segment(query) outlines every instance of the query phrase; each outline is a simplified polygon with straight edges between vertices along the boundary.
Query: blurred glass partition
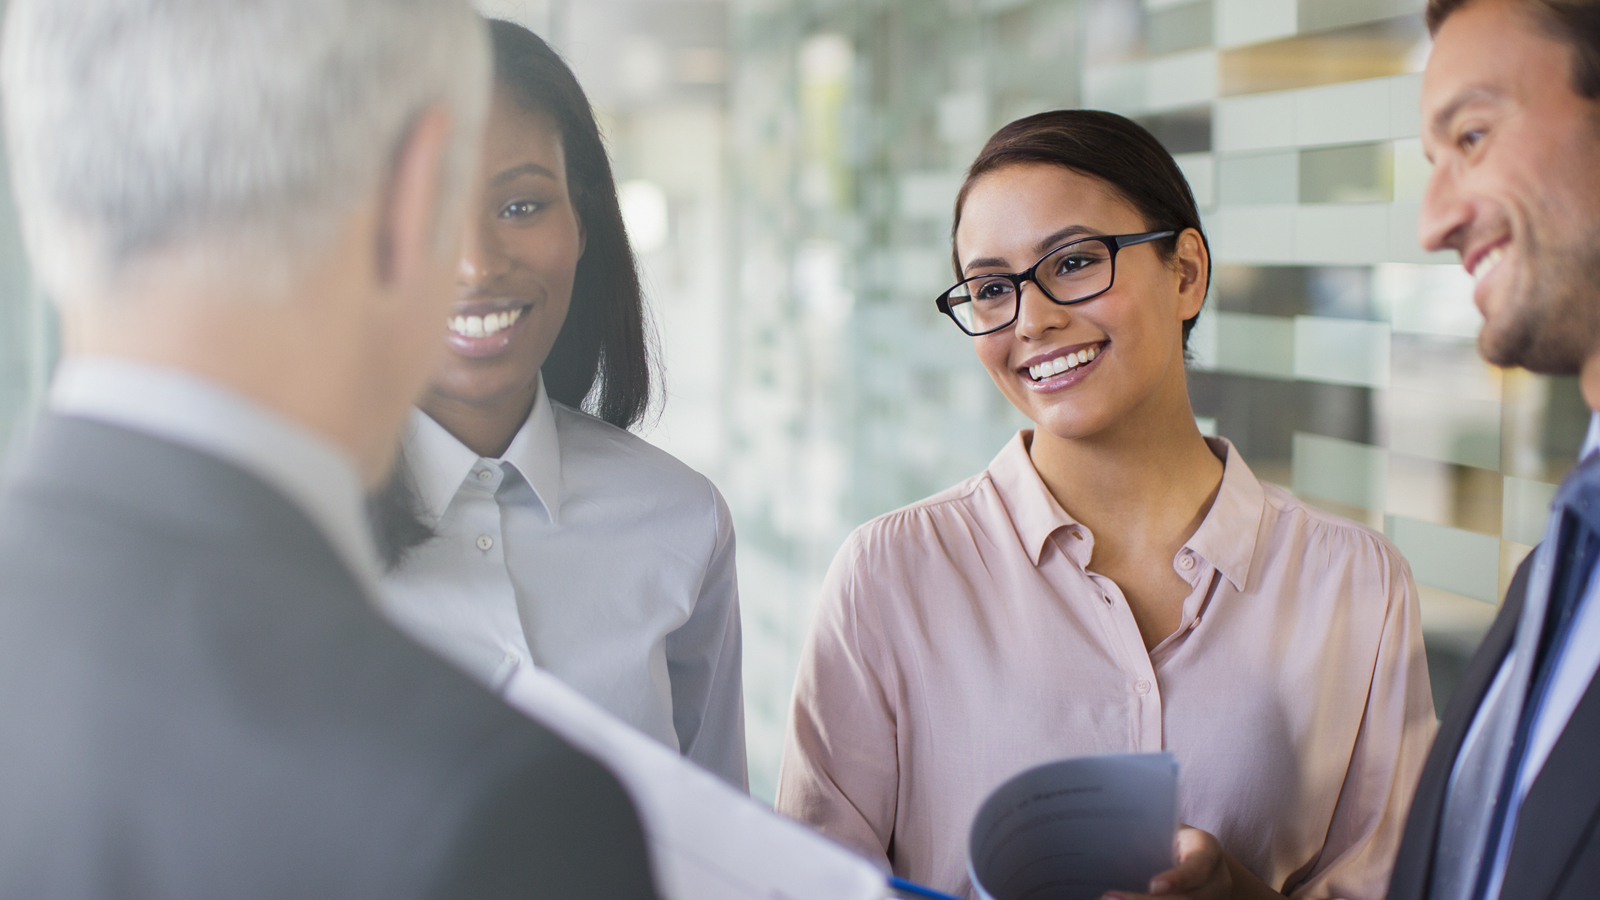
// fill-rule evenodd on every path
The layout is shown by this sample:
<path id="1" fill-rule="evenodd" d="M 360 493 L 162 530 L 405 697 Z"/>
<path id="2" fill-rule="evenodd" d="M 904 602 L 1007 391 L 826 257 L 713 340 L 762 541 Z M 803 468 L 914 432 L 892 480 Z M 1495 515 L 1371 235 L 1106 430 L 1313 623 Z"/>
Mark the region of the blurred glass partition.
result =
<path id="1" fill-rule="evenodd" d="M 33 288 L 13 202 L 9 177 L 0 180 L 0 463 L 25 429 L 41 398 L 56 355 L 56 344 L 53 313 Z"/>

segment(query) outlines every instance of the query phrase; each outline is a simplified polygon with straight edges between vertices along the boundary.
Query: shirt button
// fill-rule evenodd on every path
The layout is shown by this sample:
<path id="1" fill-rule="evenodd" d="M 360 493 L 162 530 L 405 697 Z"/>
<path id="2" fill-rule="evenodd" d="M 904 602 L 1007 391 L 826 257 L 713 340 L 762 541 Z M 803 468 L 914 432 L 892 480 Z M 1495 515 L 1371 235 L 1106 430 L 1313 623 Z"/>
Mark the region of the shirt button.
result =
<path id="1" fill-rule="evenodd" d="M 478 537 L 475 543 L 478 548 L 483 551 L 488 551 L 494 547 L 494 539 L 486 534 Z"/>
<path id="2" fill-rule="evenodd" d="M 486 483 L 493 479 L 493 473 L 487 469 L 480 469 L 475 473 L 475 477 L 481 482 Z"/>
<path id="3" fill-rule="evenodd" d="M 1135 687 L 1136 692 L 1141 695 L 1145 695 L 1149 693 L 1151 686 L 1147 680 L 1142 679 L 1136 682 Z"/>
<path id="4" fill-rule="evenodd" d="M 1195 565 L 1194 558 L 1190 555 L 1186 554 L 1179 560 L 1179 565 L 1182 569 L 1187 570 L 1193 569 Z"/>

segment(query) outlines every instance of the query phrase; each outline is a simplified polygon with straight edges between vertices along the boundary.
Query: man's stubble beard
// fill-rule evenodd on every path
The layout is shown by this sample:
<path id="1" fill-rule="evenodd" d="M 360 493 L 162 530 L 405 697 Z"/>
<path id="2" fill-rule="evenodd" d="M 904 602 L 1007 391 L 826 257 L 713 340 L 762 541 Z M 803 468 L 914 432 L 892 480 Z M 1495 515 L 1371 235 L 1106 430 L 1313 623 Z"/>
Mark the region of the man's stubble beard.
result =
<path id="1" fill-rule="evenodd" d="M 1585 361 L 1600 351 L 1600 229 L 1593 230 L 1585 240 L 1541 250 L 1539 242 L 1528 241 L 1530 252 L 1524 258 L 1504 325 L 1493 329 L 1486 323 L 1479 337 L 1479 350 L 1487 361 L 1500 367 L 1521 367 L 1541 375 L 1576 375 Z"/>

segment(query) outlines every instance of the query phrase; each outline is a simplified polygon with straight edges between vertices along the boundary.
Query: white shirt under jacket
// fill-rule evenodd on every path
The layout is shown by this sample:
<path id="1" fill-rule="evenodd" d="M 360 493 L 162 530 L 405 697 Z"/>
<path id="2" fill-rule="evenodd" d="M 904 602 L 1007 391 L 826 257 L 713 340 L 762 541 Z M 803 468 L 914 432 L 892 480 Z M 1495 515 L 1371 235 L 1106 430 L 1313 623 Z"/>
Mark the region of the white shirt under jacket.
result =
<path id="1" fill-rule="evenodd" d="M 726 503 L 709 480 L 639 437 L 548 399 L 541 382 L 532 412 L 501 459 L 481 458 L 420 411 L 413 413 L 403 452 L 436 538 L 414 549 L 384 581 L 380 605 L 402 628 L 502 695 L 520 667 L 532 665 L 549 672 L 608 711 L 742 789 L 747 786 L 742 699 L 740 621 L 736 588 L 734 535 Z"/>

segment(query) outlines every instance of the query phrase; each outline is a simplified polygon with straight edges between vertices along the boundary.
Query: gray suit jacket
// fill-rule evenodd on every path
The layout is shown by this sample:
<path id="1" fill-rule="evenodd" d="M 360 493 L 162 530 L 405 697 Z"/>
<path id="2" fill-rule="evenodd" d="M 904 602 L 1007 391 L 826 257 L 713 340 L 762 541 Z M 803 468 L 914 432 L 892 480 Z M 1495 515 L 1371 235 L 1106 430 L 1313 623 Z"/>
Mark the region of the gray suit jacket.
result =
<path id="1" fill-rule="evenodd" d="M 264 898 L 653 898 L 642 830 L 630 800 L 610 772 L 417 647 L 377 616 L 327 541 L 295 507 L 258 479 L 213 457 L 120 428 L 77 419 L 46 417 L 16 463 L 0 500 L 0 900 L 15 898 Z"/>

